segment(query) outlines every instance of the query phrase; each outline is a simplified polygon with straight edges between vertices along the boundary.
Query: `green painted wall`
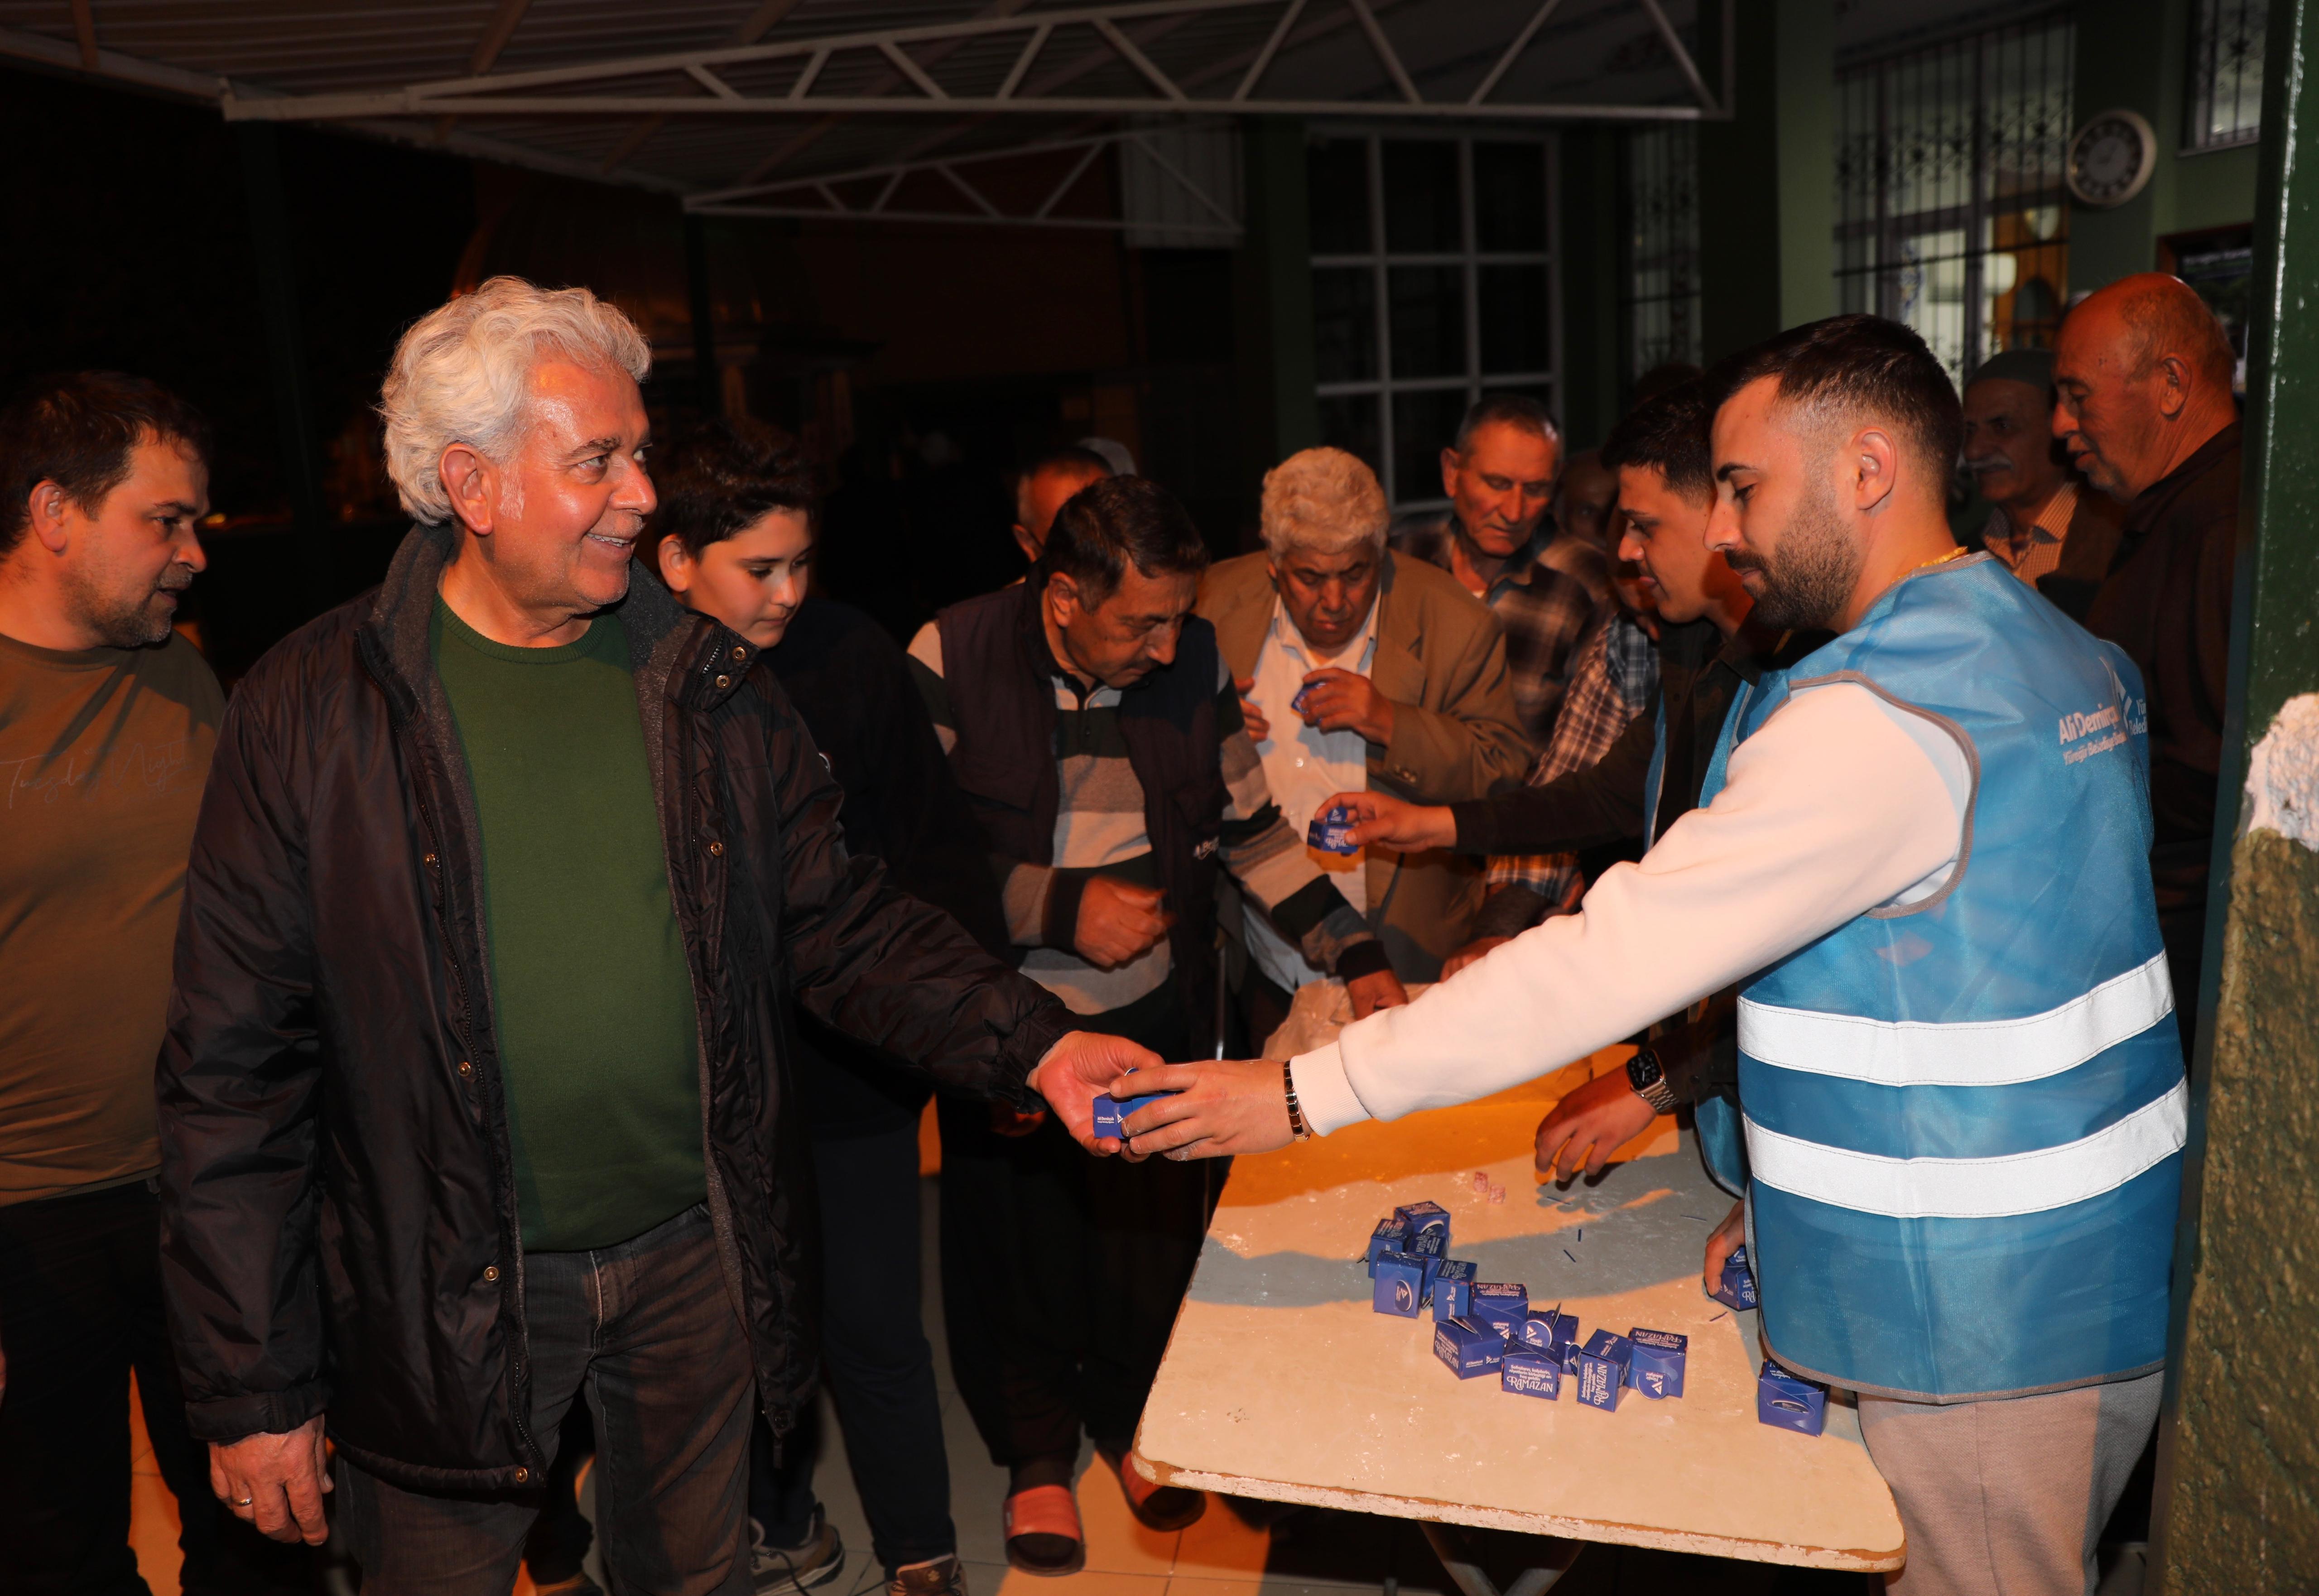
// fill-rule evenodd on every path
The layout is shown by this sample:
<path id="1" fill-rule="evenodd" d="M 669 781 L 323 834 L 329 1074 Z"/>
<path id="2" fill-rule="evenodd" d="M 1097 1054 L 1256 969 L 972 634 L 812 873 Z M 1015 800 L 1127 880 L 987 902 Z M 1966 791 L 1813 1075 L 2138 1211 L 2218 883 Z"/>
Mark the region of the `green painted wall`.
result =
<path id="1" fill-rule="evenodd" d="M 1314 348 L 1304 123 L 1291 118 L 1250 118 L 1242 124 L 1246 228 L 1235 264 L 1235 314 L 1245 458 L 1261 463 L 1259 469 L 1320 441 Z"/>
<path id="2" fill-rule="evenodd" d="M 2268 828 L 2239 837 L 2217 881 L 2205 984 L 2215 996 L 2210 1033 L 2199 1039 L 2175 1283 L 2175 1354 L 2161 1441 L 2154 1558 L 2165 1591 L 2201 1596 L 2308 1590 L 2319 1564 L 2319 1098 L 2310 1088 L 2319 1046 L 2319 853 Z M 2273 309 L 2299 306 L 2319 288 L 2319 92 L 2280 65 L 2310 56 L 2319 0 L 2273 0 L 2258 218 L 2256 314 L 2250 330 L 2246 475 L 2217 832 L 2225 840 L 2237 832 L 2247 753 L 2287 699 L 2319 690 L 2319 637 L 2311 619 L 2319 564 L 2319 320 Z"/>
<path id="3" fill-rule="evenodd" d="M 1575 452 L 1598 446 L 1621 411 L 1623 317 L 1620 307 L 1624 251 L 1620 248 L 1620 154 L 1624 130 L 1584 128 L 1564 132 L 1557 142 L 1559 176 L 1559 238 L 1564 331 L 1562 415 L 1569 448 Z"/>
<path id="4" fill-rule="evenodd" d="M 1835 7 L 1826 0 L 1739 0 L 1737 9 L 1737 96 L 1732 122 L 1702 123 L 1699 167 L 1702 269 L 1701 322 L 1704 355 L 1711 362 L 1791 326 L 1833 314 Z M 1702 8 L 1702 59 L 1711 86 L 1719 83 L 1722 48 L 1719 6 Z"/>
<path id="5" fill-rule="evenodd" d="M 2155 130 L 2161 152 L 2150 182 L 2137 197 L 2115 209 L 2071 208 L 2070 278 L 2071 290 L 2091 290 L 2122 276 L 2157 266 L 2157 239 L 2170 233 L 2250 221 L 2254 217 L 2259 151 L 2253 147 L 2188 156 L 2181 154 L 2191 0 L 2100 0 L 2077 7 L 2073 128 L 2102 111 L 2125 107 L 2141 113 Z"/>

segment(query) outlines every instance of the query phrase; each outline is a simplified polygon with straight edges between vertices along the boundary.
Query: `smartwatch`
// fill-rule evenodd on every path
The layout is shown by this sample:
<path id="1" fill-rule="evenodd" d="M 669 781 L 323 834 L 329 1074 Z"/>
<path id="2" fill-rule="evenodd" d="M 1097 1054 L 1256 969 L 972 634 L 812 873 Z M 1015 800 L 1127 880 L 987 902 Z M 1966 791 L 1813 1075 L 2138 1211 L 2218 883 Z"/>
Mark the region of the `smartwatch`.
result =
<path id="1" fill-rule="evenodd" d="M 1678 1099 L 1667 1080 L 1662 1061 L 1653 1047 L 1645 1044 L 1626 1064 L 1627 1077 L 1631 1089 L 1657 1114 L 1673 1113 L 1678 1105 Z"/>

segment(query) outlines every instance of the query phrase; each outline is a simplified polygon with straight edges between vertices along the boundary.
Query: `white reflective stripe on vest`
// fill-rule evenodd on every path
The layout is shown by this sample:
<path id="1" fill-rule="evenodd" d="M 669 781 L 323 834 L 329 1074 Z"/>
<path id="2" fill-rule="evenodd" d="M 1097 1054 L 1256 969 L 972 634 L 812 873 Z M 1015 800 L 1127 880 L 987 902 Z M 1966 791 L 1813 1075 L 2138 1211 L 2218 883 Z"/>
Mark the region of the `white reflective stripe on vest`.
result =
<path id="1" fill-rule="evenodd" d="M 2168 1094 L 2090 1136 L 2060 1146 L 1999 1157 L 1970 1159 L 1899 1159 L 1844 1150 L 1771 1132 L 1749 1119 L 1745 1123 L 1753 1179 L 1779 1190 L 1835 1206 L 1895 1218 L 1990 1218 L 2046 1211 L 2104 1195 L 2123 1186 L 2183 1148 L 2187 1127 L 2187 1086 L 2179 1081 Z"/>
<path id="2" fill-rule="evenodd" d="M 2070 1070 L 2157 1023 L 2175 1006 L 2165 958 L 2161 954 L 2074 1000 L 2042 1014 L 2005 1021 L 1957 1023 L 1887 1022 L 1851 1015 L 1771 1005 L 1741 997 L 1737 1015 L 1739 1049 L 1749 1057 L 1777 1067 L 1885 1086 L 1995 1087 L 2040 1079 Z"/>

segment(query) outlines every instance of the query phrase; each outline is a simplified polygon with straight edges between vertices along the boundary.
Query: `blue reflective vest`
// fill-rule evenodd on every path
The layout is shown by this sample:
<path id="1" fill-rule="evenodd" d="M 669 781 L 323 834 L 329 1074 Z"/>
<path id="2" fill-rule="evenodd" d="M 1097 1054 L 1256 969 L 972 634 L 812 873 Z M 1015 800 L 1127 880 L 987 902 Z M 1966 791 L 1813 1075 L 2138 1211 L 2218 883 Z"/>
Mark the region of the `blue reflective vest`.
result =
<path id="1" fill-rule="evenodd" d="M 1857 682 L 1957 740 L 1973 780 L 1958 864 L 1922 898 L 1868 911 L 1743 983 L 1739 1013 L 1740 1097 L 1750 1167 L 1750 1241 L 1768 1349 L 1792 1370 L 1872 1393 L 1947 1400 L 2013 1395 L 2143 1374 L 2162 1365 L 2186 1109 L 2182 1064 L 2149 870 L 2146 699 L 2131 663 L 1982 554 L 1916 573 L 1881 596 L 1856 627 L 1738 697 L 1704 784 L 1703 803 L 1724 785 L 1730 751 L 1797 692 L 1835 682 Z"/>

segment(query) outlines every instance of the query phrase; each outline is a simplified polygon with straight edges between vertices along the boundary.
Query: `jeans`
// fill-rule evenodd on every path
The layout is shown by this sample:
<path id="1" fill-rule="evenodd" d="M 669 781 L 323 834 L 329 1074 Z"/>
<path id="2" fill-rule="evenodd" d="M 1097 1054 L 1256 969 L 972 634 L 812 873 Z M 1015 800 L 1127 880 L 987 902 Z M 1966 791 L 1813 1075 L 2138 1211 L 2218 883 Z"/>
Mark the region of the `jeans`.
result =
<path id="1" fill-rule="evenodd" d="M 157 1465 L 180 1507 L 181 1585 L 188 1596 L 251 1596 L 251 1592 L 302 1591 L 311 1578 L 309 1549 L 270 1542 L 225 1511 L 210 1488 L 207 1447 L 190 1437 L 173 1353 L 167 1343 L 158 1273 L 158 1198 L 142 1182 L 0 1207 L 0 1348 L 8 1360 L 6 1397 L 0 1403 L 0 1588 L 19 1596 L 149 1596 L 128 1541 L 131 1517 L 130 1377 L 132 1367 Z"/>
<path id="2" fill-rule="evenodd" d="M 597 1523 L 613 1596 L 745 1596 L 751 1586 L 746 1552 L 744 1465 L 755 1389 L 748 1347 L 723 1278 L 705 1205 L 698 1205 L 627 1242 L 599 1250 L 526 1254 L 525 1294 L 532 1378 L 532 1435 L 555 1448 L 568 1409 L 584 1393 L 596 1431 Z M 364 1573 L 363 1596 L 502 1596 L 510 1587 L 546 1490 L 453 1493 L 406 1491 L 353 1466 L 342 1455 L 338 1461 L 338 1523 Z"/>
<path id="3" fill-rule="evenodd" d="M 814 1142 L 823 1257 L 822 1347 L 825 1373 L 877 1556 L 890 1580 L 900 1566 L 952 1555 L 958 1544 L 950 1513 L 947 1462 L 930 1348 L 922 1328 L 921 1224 L 916 1124 L 910 1122 L 892 1130 Z M 813 1408 L 790 1438 L 783 1465 L 773 1468 L 771 1438 L 761 1419 L 755 1427 L 750 1508 L 773 1546 L 795 1546 L 808 1539 L 815 1505 Z"/>
<path id="4" fill-rule="evenodd" d="M 1229 1161 L 1090 1159 L 1051 1117 L 1028 1136 L 1006 1137 L 993 1131 L 987 1103 L 943 1098 L 938 1109 L 943 1136 L 942 1274 L 951 1359 L 961 1396 L 993 1459 L 1003 1467 L 1077 1454 L 1081 1429 L 1110 1454 L 1129 1448 L 1199 1252 Z M 1151 996 L 1104 1014 L 1076 1017 L 1078 1028 L 1126 1035 L 1172 1060 L 1187 1057 L 1186 1030 L 1171 982 Z"/>

